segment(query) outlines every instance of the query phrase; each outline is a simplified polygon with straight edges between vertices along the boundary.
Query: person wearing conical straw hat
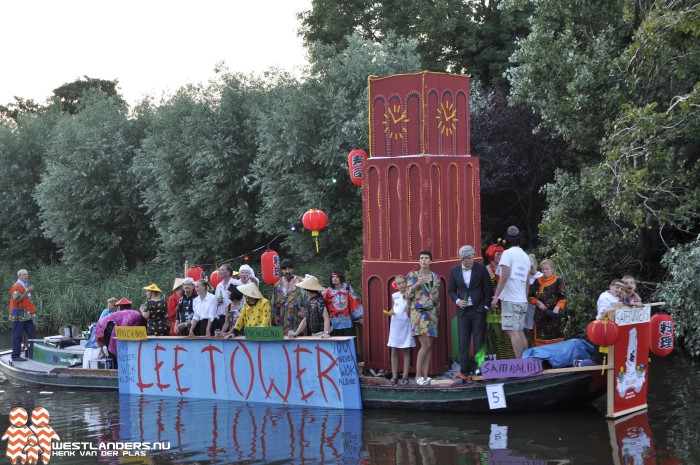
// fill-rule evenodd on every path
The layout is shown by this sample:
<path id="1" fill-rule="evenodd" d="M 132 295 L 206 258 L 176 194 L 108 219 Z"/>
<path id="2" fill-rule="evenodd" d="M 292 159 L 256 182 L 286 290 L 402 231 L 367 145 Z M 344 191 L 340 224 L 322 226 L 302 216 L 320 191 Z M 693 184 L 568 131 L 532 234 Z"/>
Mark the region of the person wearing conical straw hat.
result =
<path id="1" fill-rule="evenodd" d="M 254 281 L 247 284 L 237 286 L 237 289 L 242 293 L 245 298 L 245 303 L 239 315 L 233 330 L 233 335 L 238 336 L 243 331 L 246 326 L 271 326 L 271 308 L 269 300 L 264 298 Z"/>
<path id="2" fill-rule="evenodd" d="M 292 330 L 288 331 L 287 335 L 290 339 L 302 335 L 310 335 L 325 338 L 330 338 L 331 325 L 329 313 L 326 307 L 324 298 L 321 294 L 325 289 L 319 282 L 316 277 L 307 274 L 302 281 L 296 284 L 296 287 L 303 290 L 306 294 L 307 302 L 307 312 L 296 331 Z"/>
<path id="3" fill-rule="evenodd" d="M 160 298 L 161 290 L 155 283 L 153 283 L 143 288 L 146 292 L 147 302 L 141 305 L 140 310 L 141 314 L 147 321 L 147 334 L 157 336 L 165 336 L 169 335 L 170 323 L 168 315 L 166 302 Z"/>
<path id="4" fill-rule="evenodd" d="M 122 298 L 118 301 L 117 301 L 115 305 L 116 305 L 118 310 L 117 311 L 127 310 L 128 309 L 132 309 L 132 307 L 133 303 L 129 300 L 126 298 Z"/>

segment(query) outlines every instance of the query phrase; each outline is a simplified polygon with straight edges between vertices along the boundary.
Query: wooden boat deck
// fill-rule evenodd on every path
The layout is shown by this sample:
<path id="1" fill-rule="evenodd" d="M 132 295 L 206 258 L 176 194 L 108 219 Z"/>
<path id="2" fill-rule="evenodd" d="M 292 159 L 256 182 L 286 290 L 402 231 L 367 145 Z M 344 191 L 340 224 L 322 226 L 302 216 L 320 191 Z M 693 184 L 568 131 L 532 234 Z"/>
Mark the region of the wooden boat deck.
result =
<path id="1" fill-rule="evenodd" d="M 492 384 L 503 384 L 507 407 L 496 412 L 526 412 L 562 409 L 586 405 L 604 394 L 606 390 L 605 378 L 602 372 L 603 366 L 553 370 L 531 377 L 494 380 L 484 380 L 480 376 L 469 384 L 452 385 L 450 380 L 439 381 L 427 386 L 420 386 L 415 384 L 403 385 L 391 385 L 387 379 L 378 383 L 370 378 L 361 378 L 361 391 L 364 408 L 396 409 L 427 412 L 446 412 L 481 413 L 490 411 L 486 390 L 486 386 Z"/>

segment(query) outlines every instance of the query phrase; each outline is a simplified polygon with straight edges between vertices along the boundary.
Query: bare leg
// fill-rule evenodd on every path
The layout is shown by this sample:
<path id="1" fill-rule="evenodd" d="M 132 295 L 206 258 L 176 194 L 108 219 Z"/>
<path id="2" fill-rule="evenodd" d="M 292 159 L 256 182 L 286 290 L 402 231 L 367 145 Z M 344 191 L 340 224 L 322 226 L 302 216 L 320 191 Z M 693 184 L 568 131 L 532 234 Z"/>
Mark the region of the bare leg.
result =
<path id="1" fill-rule="evenodd" d="M 520 359 L 524 350 L 527 349 L 528 345 L 527 339 L 524 334 L 522 330 L 517 331 L 511 330 L 506 331 L 506 332 L 510 338 L 516 358 Z"/>
<path id="2" fill-rule="evenodd" d="M 409 375 L 411 356 L 411 349 L 409 348 L 405 348 L 400 350 L 403 352 L 404 359 L 403 364 L 404 369 L 403 372 L 403 379 L 408 379 Z"/>
<path id="3" fill-rule="evenodd" d="M 418 336 L 419 342 L 421 346 L 417 355 L 417 363 L 416 376 L 417 378 L 424 377 L 424 378 L 428 376 L 429 365 L 432 352 L 432 337 L 425 335 Z"/>
<path id="4" fill-rule="evenodd" d="M 398 379 L 398 351 L 401 349 L 393 348 L 393 347 L 390 349 L 391 353 L 391 362 L 392 376 L 392 380 Z"/>

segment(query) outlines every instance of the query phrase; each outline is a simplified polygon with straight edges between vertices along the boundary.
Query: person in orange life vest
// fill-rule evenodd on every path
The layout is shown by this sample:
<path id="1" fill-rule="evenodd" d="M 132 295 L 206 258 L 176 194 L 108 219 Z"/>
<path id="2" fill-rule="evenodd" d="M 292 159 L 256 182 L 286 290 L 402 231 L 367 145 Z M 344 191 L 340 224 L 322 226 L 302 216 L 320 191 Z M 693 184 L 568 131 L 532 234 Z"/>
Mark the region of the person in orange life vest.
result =
<path id="1" fill-rule="evenodd" d="M 26 332 L 28 340 L 35 338 L 35 330 L 33 319 L 35 312 L 35 307 L 32 300 L 32 293 L 35 289 L 28 282 L 29 276 L 27 270 L 22 269 L 17 272 L 18 280 L 13 284 L 10 290 L 10 318 L 13 322 L 12 361 L 26 361 L 27 359 L 21 356 L 22 335 Z M 32 343 L 28 342 L 27 351 L 27 355 L 31 357 Z"/>

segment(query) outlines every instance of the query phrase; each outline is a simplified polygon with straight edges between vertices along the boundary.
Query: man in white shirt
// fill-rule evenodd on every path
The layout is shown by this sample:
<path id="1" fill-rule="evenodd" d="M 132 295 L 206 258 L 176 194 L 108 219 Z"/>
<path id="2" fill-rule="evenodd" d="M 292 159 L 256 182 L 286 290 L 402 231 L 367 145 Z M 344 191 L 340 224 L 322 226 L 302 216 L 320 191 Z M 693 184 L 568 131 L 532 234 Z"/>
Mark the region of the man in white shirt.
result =
<path id="1" fill-rule="evenodd" d="M 531 260 L 521 247 L 523 240 L 518 228 L 514 226 L 510 226 L 507 231 L 506 238 L 506 247 L 498 266 L 500 278 L 492 303 L 493 308 L 497 308 L 499 299 L 501 301 L 502 323 L 502 328 L 510 338 L 516 358 L 521 358 L 523 351 L 528 347 L 527 338 L 523 332 L 528 305 L 527 297 L 529 288 L 529 274 L 531 266 Z"/>
<path id="2" fill-rule="evenodd" d="M 613 279 L 609 285 L 609 289 L 601 293 L 597 301 L 597 312 L 596 319 L 601 319 L 605 317 L 608 311 L 617 309 L 623 306 L 623 304 L 620 297 L 621 297 L 624 287 L 624 283 L 619 279 Z"/>
<path id="3" fill-rule="evenodd" d="M 217 300 L 216 318 L 212 325 L 211 330 L 214 331 L 218 329 L 222 329 L 228 309 L 229 305 L 231 302 L 228 296 L 228 287 L 232 284 L 236 286 L 241 284 L 239 280 L 233 278 L 234 272 L 237 276 L 239 274 L 233 271 L 232 267 L 229 263 L 224 263 L 219 268 L 218 273 L 221 280 L 217 285 L 214 294 Z"/>

